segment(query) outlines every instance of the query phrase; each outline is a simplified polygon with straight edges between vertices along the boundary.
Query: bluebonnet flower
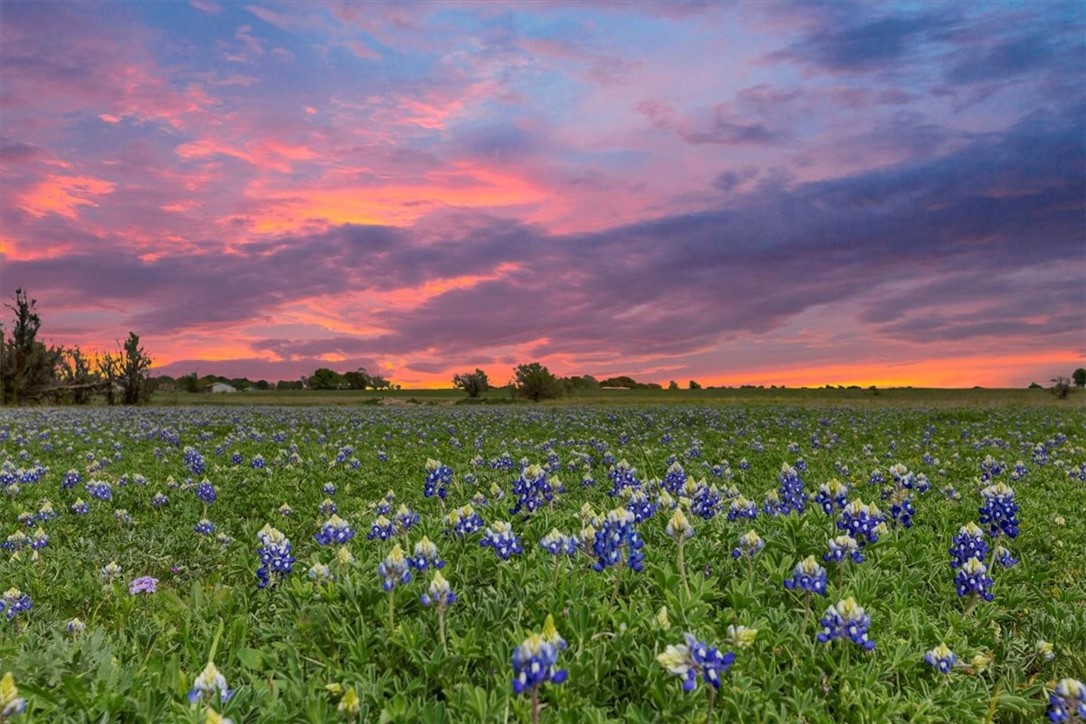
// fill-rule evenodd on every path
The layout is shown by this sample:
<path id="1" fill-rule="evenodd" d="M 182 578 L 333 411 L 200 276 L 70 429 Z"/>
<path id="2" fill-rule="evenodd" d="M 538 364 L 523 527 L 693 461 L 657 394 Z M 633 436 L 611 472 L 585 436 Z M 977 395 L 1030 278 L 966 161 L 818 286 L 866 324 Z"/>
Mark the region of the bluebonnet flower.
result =
<path id="1" fill-rule="evenodd" d="M 197 498 L 206 504 L 210 504 L 215 502 L 217 498 L 217 491 L 213 484 L 206 478 L 195 486 L 194 493 Z"/>
<path id="2" fill-rule="evenodd" d="M 547 640 L 540 634 L 533 633 L 519 646 L 514 651 L 512 656 L 513 678 L 512 682 L 514 694 L 531 693 L 535 695 L 539 687 L 546 682 L 560 684 L 566 680 L 568 674 L 566 670 L 556 668 L 560 647 L 557 643 Z"/>
<path id="3" fill-rule="evenodd" d="M 445 516 L 446 532 L 452 531 L 457 537 L 464 537 L 478 531 L 484 527 L 484 522 L 480 516 L 475 512 L 473 507 L 469 504 L 459 508 L 453 509 Z"/>
<path id="4" fill-rule="evenodd" d="M 310 566 L 307 575 L 308 577 L 318 583 L 320 583 L 326 580 L 330 580 L 334 578 L 331 573 L 329 567 L 325 564 L 318 562 Z"/>
<path id="5" fill-rule="evenodd" d="M 32 603 L 30 597 L 18 589 L 13 587 L 4 592 L 0 598 L 0 612 L 4 612 L 6 617 L 9 621 L 15 618 L 19 613 L 27 611 L 32 608 Z"/>
<path id="6" fill-rule="evenodd" d="M 594 534 L 593 551 L 598 560 L 593 566 L 594 570 L 601 571 L 608 567 L 624 563 L 636 572 L 642 571 L 644 554 L 642 550 L 644 542 L 636 530 L 633 513 L 623 508 L 618 508 L 608 512 L 599 529 Z"/>
<path id="7" fill-rule="evenodd" d="M 984 531 L 974 523 L 970 522 L 960 528 L 958 534 L 952 539 L 952 546 L 949 550 L 951 558 L 950 563 L 951 567 L 955 569 L 960 567 L 971 558 L 976 558 L 983 561 L 988 555 L 989 547 L 984 537 Z"/>
<path id="8" fill-rule="evenodd" d="M 787 515 L 790 511 L 789 506 L 782 501 L 778 490 L 768 490 L 765 495 L 765 499 L 762 506 L 762 511 L 766 516 L 773 517 L 780 515 Z"/>
<path id="9" fill-rule="evenodd" d="M 228 545 L 233 542 L 233 538 L 223 532 L 217 533 L 215 538 L 216 542 L 224 546 Z"/>
<path id="10" fill-rule="evenodd" d="M 666 534 L 680 544 L 687 539 L 695 536 L 695 531 L 687 518 L 681 509 L 677 509 L 671 517 L 665 529 Z"/>
<path id="11" fill-rule="evenodd" d="M 642 484 L 636 474 L 637 470 L 624 459 L 611 466 L 609 469 L 608 475 L 612 483 L 612 489 L 609 493 L 612 497 L 618 495 L 626 488 L 640 488 Z"/>
<path id="12" fill-rule="evenodd" d="M 985 487 L 981 492 L 984 502 L 980 510 L 980 523 L 987 526 L 990 534 L 994 537 L 1002 534 L 1014 539 L 1018 534 L 1019 523 L 1017 517 L 1018 508 L 1013 489 L 1001 482 Z"/>
<path id="13" fill-rule="evenodd" d="M 218 696 L 219 700 L 224 703 L 233 695 L 233 690 L 228 689 L 226 679 L 218 670 L 213 663 L 209 661 L 206 667 L 196 678 L 192 687 L 188 693 L 187 698 L 192 705 L 202 700 L 211 700 Z"/>
<path id="14" fill-rule="evenodd" d="M 111 582 L 122 574 L 122 567 L 118 565 L 115 561 L 112 561 L 100 570 L 100 577 L 107 582 Z"/>
<path id="15" fill-rule="evenodd" d="M 243 457 L 240 452 L 235 451 L 231 455 L 230 462 L 232 466 L 237 466 L 243 464 Z"/>
<path id="16" fill-rule="evenodd" d="M 873 543 L 877 541 L 881 533 L 885 531 L 885 517 L 875 504 L 867 505 L 858 499 L 850 502 L 842 510 L 836 524 L 839 529 L 849 534 L 858 544 L 862 548 L 868 543 Z"/>
<path id="17" fill-rule="evenodd" d="M 48 546 L 50 540 L 48 534 L 39 526 L 31 538 L 30 545 L 33 551 L 38 551 Z"/>
<path id="18" fill-rule="evenodd" d="M 183 450 L 182 462 L 189 469 L 193 475 L 200 475 L 204 474 L 206 465 L 203 457 L 196 449 L 190 446 L 186 446 Z"/>
<path id="19" fill-rule="evenodd" d="M 65 623 L 65 628 L 69 634 L 76 635 L 84 632 L 86 627 L 85 623 L 80 618 L 74 618 Z"/>
<path id="20" fill-rule="evenodd" d="M 726 520 L 733 521 L 739 518 L 744 518 L 754 520 L 757 516 L 758 511 L 756 503 L 745 498 L 741 495 L 732 500 L 730 504 Z"/>
<path id="21" fill-rule="evenodd" d="M 85 489 L 92 498 L 108 501 L 112 499 L 112 486 L 108 481 L 90 480 L 85 485 Z"/>
<path id="22" fill-rule="evenodd" d="M 151 506 L 155 508 L 160 508 L 168 505 L 169 501 L 167 496 L 161 493 L 156 493 L 152 498 L 150 502 Z"/>
<path id="23" fill-rule="evenodd" d="M 1053 722 L 1063 722 L 1086 721 L 1086 686 L 1081 681 L 1070 678 L 1064 678 L 1057 683 L 1049 699 L 1049 707 L 1046 713 L 1049 720 Z"/>
<path id="24" fill-rule="evenodd" d="M 836 509 L 843 509 L 847 504 L 847 496 L 849 491 L 849 487 L 835 478 L 827 482 L 820 484 L 818 492 L 814 499 L 828 516 Z"/>
<path id="25" fill-rule="evenodd" d="M 56 518 L 57 514 L 52 504 L 49 500 L 43 500 L 36 515 L 36 519 L 39 521 L 44 522 L 50 521 Z"/>
<path id="26" fill-rule="evenodd" d="M 1017 564 L 1020 561 L 1012 555 L 1009 549 L 1000 545 L 1001 546 L 996 546 L 993 552 L 993 560 L 1004 568 L 1010 568 Z"/>
<path id="27" fill-rule="evenodd" d="M 539 544 L 542 549 L 555 556 L 564 555 L 571 555 L 575 554 L 578 548 L 578 541 L 576 537 L 568 536 L 561 533 L 557 528 L 554 528 L 541 539 Z"/>
<path id="28" fill-rule="evenodd" d="M 715 485 L 708 485 L 703 479 L 695 483 L 689 479 L 683 488 L 690 500 L 690 509 L 691 513 L 705 520 L 711 520 L 719 511 L 722 505 L 722 497 Z"/>
<path id="29" fill-rule="evenodd" d="M 978 558 L 971 558 L 960 567 L 955 578 L 958 596 L 976 595 L 988 602 L 993 600 L 994 596 L 990 590 L 993 584 L 993 579 L 987 575 L 987 568 Z"/>
<path id="30" fill-rule="evenodd" d="M 663 487 L 672 494 L 678 494 L 683 488 L 687 481 L 687 476 L 681 464 L 676 460 L 667 469 L 663 482 Z"/>
<path id="31" fill-rule="evenodd" d="M 862 563 L 864 559 L 859 545 L 855 539 L 848 535 L 841 535 L 829 540 L 828 543 L 828 552 L 823 555 L 823 561 L 839 563 L 842 562 L 847 558 L 851 558 L 854 563 Z"/>
<path id="32" fill-rule="evenodd" d="M 281 516 L 285 517 L 289 516 L 294 512 L 292 507 L 288 503 L 284 503 L 276 510 Z"/>
<path id="33" fill-rule="evenodd" d="M 981 472 L 981 481 L 987 481 L 1002 474 L 1006 467 L 1005 463 L 1000 462 L 996 460 L 989 454 L 980 462 Z"/>
<path id="34" fill-rule="evenodd" d="M 685 644 L 675 645 L 668 645 L 665 651 L 657 656 L 657 661 L 671 673 L 683 678 L 682 689 L 687 692 L 693 691 L 696 687 L 699 676 L 708 684 L 718 691 L 721 684 L 721 675 L 727 673 L 735 658 L 734 652 L 722 653 L 718 648 L 698 640 L 692 633 L 686 632 L 684 636 Z"/>
<path id="35" fill-rule="evenodd" d="M 194 532 L 200 535 L 207 536 L 215 531 L 215 524 L 206 518 L 201 518 L 193 528 Z"/>
<path id="36" fill-rule="evenodd" d="M 21 530 L 17 530 L 16 532 L 8 536 L 2 546 L 4 550 L 13 551 L 17 553 L 29 544 L 30 538 Z"/>
<path id="37" fill-rule="evenodd" d="M 392 592 L 396 587 L 410 582 L 412 578 L 408 562 L 400 546 L 396 544 L 388 555 L 378 566 L 378 573 L 382 580 L 383 591 Z"/>
<path id="38" fill-rule="evenodd" d="M 21 524 L 28 528 L 33 527 L 36 522 L 36 514 L 28 512 L 22 512 L 17 517 L 17 521 Z"/>
<path id="39" fill-rule="evenodd" d="M 261 563 L 256 572 L 258 579 L 258 588 L 273 587 L 292 571 L 296 559 L 292 554 L 292 548 L 290 540 L 280 531 L 266 524 L 257 534 L 257 538 L 260 543 L 257 553 Z"/>
<path id="40" fill-rule="evenodd" d="M 515 515 L 523 511 L 526 516 L 532 514 L 542 505 L 551 501 L 554 497 L 555 490 L 543 467 L 537 464 L 526 466 L 512 486 L 512 491 L 517 497 L 516 502 L 510 513 Z"/>
<path id="41" fill-rule="evenodd" d="M 796 469 L 784 463 L 778 476 L 779 487 L 778 491 L 781 502 L 780 513 L 785 514 L 795 513 L 802 514 L 805 510 L 807 496 L 803 481 Z"/>
<path id="42" fill-rule="evenodd" d="M 441 558 L 436 545 L 425 536 L 415 544 L 413 554 L 409 560 L 409 564 L 418 571 L 421 572 L 429 568 L 440 569 L 444 567 L 445 561 Z"/>
<path id="43" fill-rule="evenodd" d="M 657 507 L 642 490 L 634 489 L 627 489 L 623 492 L 626 499 L 626 508 L 633 514 L 636 523 L 640 523 L 652 517 L 656 511 Z"/>
<path id="44" fill-rule="evenodd" d="M 5 673 L 2 679 L 0 679 L 0 722 L 6 722 L 16 715 L 22 713 L 26 707 L 26 700 L 20 696 L 13 675 L 10 671 Z M 0 611 L 4 610 L 0 607 Z"/>
<path id="45" fill-rule="evenodd" d="M 727 634 L 726 641 L 737 648 L 749 648 L 755 641 L 759 630 L 742 625 L 729 625 L 727 629 Z"/>
<path id="46" fill-rule="evenodd" d="M 129 524 L 133 521 L 127 510 L 118 508 L 113 511 L 113 517 L 116 522 L 123 524 Z"/>
<path id="47" fill-rule="evenodd" d="M 1034 652 L 1046 662 L 1054 661 L 1055 655 L 1054 647 L 1052 643 L 1044 640 L 1038 640 L 1034 647 Z"/>
<path id="48" fill-rule="evenodd" d="M 70 469 L 65 474 L 62 480 L 62 489 L 72 489 L 82 481 L 82 475 L 76 470 Z"/>
<path id="49" fill-rule="evenodd" d="M 742 558 L 740 557 L 752 558 L 764 548 L 765 544 L 764 540 L 753 530 L 750 530 L 739 538 L 739 545 L 731 551 L 732 558 Z"/>
<path id="50" fill-rule="evenodd" d="M 485 532 L 479 545 L 493 548 L 497 555 L 503 560 L 507 560 L 513 555 L 522 553 L 523 549 L 519 538 L 514 534 L 510 523 L 503 521 L 495 521 Z"/>
<path id="51" fill-rule="evenodd" d="M 424 487 L 424 496 L 428 498 L 436 496 L 444 500 L 447 494 L 446 487 L 452 483 L 452 470 L 447 466 L 443 465 L 440 461 L 432 459 L 428 459 L 425 464 L 425 468 L 427 472 Z"/>
<path id="52" fill-rule="evenodd" d="M 446 607 L 456 602 L 457 598 L 456 594 L 452 591 L 448 582 L 439 571 L 435 572 L 426 593 L 422 594 L 420 598 L 422 605 L 427 606 L 435 605 L 439 607 Z"/>
<path id="53" fill-rule="evenodd" d="M 129 589 L 130 595 L 137 595 L 143 593 L 153 594 L 157 592 L 158 579 L 150 576 L 136 577 L 130 584 Z"/>
<path id="54" fill-rule="evenodd" d="M 266 462 L 263 456 L 258 454 L 251 459 L 250 464 L 251 469 L 266 469 Z"/>
<path id="55" fill-rule="evenodd" d="M 817 561 L 812 554 L 796 565 L 792 578 L 784 580 L 785 588 L 791 590 L 800 590 L 820 595 L 826 595 L 827 572 Z"/>
<path id="56" fill-rule="evenodd" d="M 397 510 L 394 520 L 401 533 L 407 533 L 419 522 L 420 516 L 402 503 Z"/>
<path id="57" fill-rule="evenodd" d="M 870 623 L 870 618 L 851 596 L 829 607 L 820 622 L 824 630 L 817 635 L 818 642 L 827 643 L 835 639 L 846 639 L 861 646 L 864 650 L 870 650 L 875 647 L 875 643 L 869 639 L 868 630 Z"/>
<path id="58" fill-rule="evenodd" d="M 337 513 L 338 509 L 334 501 L 328 498 L 325 498 L 320 505 L 320 514 L 327 517 Z"/>
<path id="59" fill-rule="evenodd" d="M 890 518 L 893 523 L 902 525 L 906 529 L 911 527 L 916 511 L 912 501 L 904 491 L 894 493 L 891 499 L 890 514 Z"/>
<path id="60" fill-rule="evenodd" d="M 395 534 L 395 528 L 392 522 L 382 514 L 371 523 L 371 530 L 367 535 L 367 539 L 372 540 L 376 538 L 382 541 L 386 541 Z"/>
<path id="61" fill-rule="evenodd" d="M 354 538 L 355 533 L 346 520 L 344 520 L 337 515 L 333 514 L 322 526 L 321 530 L 313 538 L 321 545 L 343 544 Z"/>
<path id="62" fill-rule="evenodd" d="M 941 643 L 931 650 L 927 651 L 924 656 L 924 661 L 942 674 L 948 674 L 958 662 L 958 657 L 945 643 Z"/>
<path id="63" fill-rule="evenodd" d="M 322 494 L 326 496 L 332 497 L 336 495 L 337 491 L 336 486 L 330 482 L 326 482 L 322 487 Z"/>

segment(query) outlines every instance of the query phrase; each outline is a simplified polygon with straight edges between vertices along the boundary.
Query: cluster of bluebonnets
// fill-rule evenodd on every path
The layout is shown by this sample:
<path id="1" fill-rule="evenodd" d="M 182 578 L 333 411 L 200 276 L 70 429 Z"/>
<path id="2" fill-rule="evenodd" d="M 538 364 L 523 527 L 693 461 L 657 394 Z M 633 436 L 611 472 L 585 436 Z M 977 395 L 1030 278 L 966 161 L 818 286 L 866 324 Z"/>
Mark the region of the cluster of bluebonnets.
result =
<path id="1" fill-rule="evenodd" d="M 996 640 L 983 634 L 997 620 L 976 607 L 1021 599 L 1025 579 L 1004 580 L 997 572 L 1030 563 L 1017 541 L 1031 519 L 1035 546 L 1082 507 L 1043 518 L 1051 509 L 1030 496 L 1053 485 L 1086 492 L 1086 454 L 1063 420 L 1052 420 L 1044 438 L 982 435 L 962 424 L 939 436 L 935 423 L 892 433 L 883 441 L 858 443 L 867 420 L 854 411 L 762 413 L 680 409 L 608 412 L 566 410 L 547 413 L 450 411 L 359 413 L 298 411 L 253 413 L 144 411 L 113 421 L 123 433 L 106 434 L 74 413 L 13 413 L 0 424 L 0 511 L 12 532 L 0 537 L 6 571 L 0 573 L 0 616 L 9 627 L 8 650 L 23 632 L 53 629 L 76 639 L 111 626 L 101 615 L 127 594 L 131 606 L 150 605 L 163 590 L 175 592 L 204 558 L 230 563 L 228 585 L 252 590 L 251 606 L 279 605 L 303 595 L 331 601 L 356 589 L 379 593 L 359 610 L 394 639 L 432 620 L 434 646 L 453 647 L 489 595 L 511 595 L 532 576 L 544 579 L 545 621 L 540 633 L 528 633 L 503 662 L 513 693 L 535 721 L 548 705 L 547 688 L 575 681 L 585 647 L 626 634 L 604 613 L 644 605 L 657 613 L 639 624 L 656 637 L 648 654 L 662 683 L 673 673 L 686 693 L 706 684 L 710 708 L 737 693 L 723 685 L 728 676 L 756 677 L 758 633 L 749 623 L 762 620 L 757 597 L 768 600 L 776 621 L 795 624 L 789 648 L 811 645 L 812 666 L 830 671 L 852 651 L 876 664 L 893 627 L 878 577 L 895 575 L 892 565 L 929 566 L 931 557 L 909 557 L 930 540 L 942 555 L 928 591 L 938 615 L 973 634 L 908 642 L 911 662 L 939 679 L 962 677 L 985 682 L 973 689 L 993 697 L 1006 682 L 994 680 Z M 50 599 L 40 573 L 65 545 L 101 532 L 112 548 L 93 564 L 102 600 Z M 1086 719 L 1086 691 L 1076 678 L 1059 677 L 1057 648 L 1042 640 L 1025 642 L 1041 682 L 1031 701 L 1053 721 Z M 235 704 L 224 675 L 209 659 L 193 680 L 187 700 L 212 720 Z M 123 546 L 150 544 L 141 530 L 182 530 L 174 549 L 188 556 L 153 565 Z M 0 722 L 23 712 L 28 703 L 7 671 L 0 687 Z M 589 610 L 600 630 L 569 644 L 558 629 L 575 626 L 579 607 Z M 358 717 L 366 702 L 354 687 L 337 684 L 338 713 Z M 573 572 L 599 600 L 577 600 L 568 593 Z M 1068 672 L 1085 663 L 1068 640 L 1061 660 Z M 525 614 L 507 634 L 530 631 L 540 619 Z M 973 708 L 984 712 L 990 701 L 979 694 Z M 669 623 L 681 611 L 683 629 Z M 35 675 L 18 670 L 20 684 Z"/>

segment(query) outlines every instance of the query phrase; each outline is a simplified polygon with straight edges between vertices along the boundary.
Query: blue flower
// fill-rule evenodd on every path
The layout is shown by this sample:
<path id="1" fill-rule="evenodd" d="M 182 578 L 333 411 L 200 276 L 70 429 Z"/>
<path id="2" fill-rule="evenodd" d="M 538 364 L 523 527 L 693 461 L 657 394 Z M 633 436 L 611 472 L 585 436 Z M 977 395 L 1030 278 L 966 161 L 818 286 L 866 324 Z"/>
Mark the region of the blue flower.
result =
<path id="1" fill-rule="evenodd" d="M 193 528 L 194 532 L 200 535 L 209 535 L 215 531 L 215 524 L 206 518 L 202 518 Z"/>
<path id="2" fill-rule="evenodd" d="M 346 520 L 344 520 L 337 515 L 333 514 L 322 526 L 321 530 L 314 536 L 315 540 L 322 545 L 342 544 L 354 538 L 355 533 Z"/>
<path id="3" fill-rule="evenodd" d="M 292 571 L 296 559 L 292 555 L 292 549 L 291 542 L 278 530 L 266 524 L 257 535 L 258 540 L 261 544 L 257 551 L 261 564 L 258 568 L 256 573 L 259 580 L 258 584 L 259 588 L 273 587 Z"/>
<path id="4" fill-rule="evenodd" d="M 708 684 L 719 690 L 721 683 L 721 675 L 727 673 L 735 658 L 734 652 L 723 653 L 717 648 L 700 641 L 692 634 L 688 632 L 684 634 L 685 644 L 675 645 L 668 645 L 665 651 L 657 656 L 657 661 L 671 673 L 681 677 L 683 681 L 682 687 L 684 691 L 689 692 L 695 689 L 699 675 Z"/>
<path id="5" fill-rule="evenodd" d="M 711 520 L 720 510 L 722 503 L 722 496 L 715 485 L 709 485 L 703 480 L 694 483 L 692 480 L 688 480 L 682 491 L 690 497 L 690 512 L 705 520 Z"/>
<path id="6" fill-rule="evenodd" d="M 525 515 L 530 515 L 543 505 L 554 499 L 555 488 L 552 482 L 548 480 L 547 473 L 541 465 L 533 464 L 522 470 L 521 474 L 513 484 L 512 491 L 517 497 L 515 505 L 509 512 L 515 515 L 523 511 Z"/>
<path id="7" fill-rule="evenodd" d="M 1001 545 L 996 547 L 993 553 L 993 557 L 995 561 L 1004 568 L 1008 568 L 1012 567 L 1018 563 L 1019 559 L 1013 557 L 1009 549 Z"/>
<path id="8" fill-rule="evenodd" d="M 780 505 L 779 512 L 785 515 L 792 513 L 802 514 L 805 510 L 807 499 L 804 483 L 795 469 L 786 463 L 784 463 L 778 476 Z"/>
<path id="9" fill-rule="evenodd" d="M 444 465 L 439 461 L 432 459 L 427 459 L 425 466 L 427 473 L 424 486 L 424 496 L 428 498 L 436 496 L 444 500 L 447 494 L 447 486 L 451 484 L 453 472 L 449 467 Z"/>
<path id="10" fill-rule="evenodd" d="M 422 605 L 427 606 L 435 605 L 441 607 L 446 607 L 456 602 L 457 596 L 452 590 L 448 582 L 440 572 L 435 572 L 427 591 L 420 598 Z"/>
<path id="11" fill-rule="evenodd" d="M 556 642 L 545 639 L 543 635 L 533 633 L 519 646 L 514 651 L 512 656 L 513 678 L 513 693 L 519 694 L 536 689 L 546 682 L 560 684 L 568 678 L 567 670 L 556 668 L 560 647 Z"/>
<path id="12" fill-rule="evenodd" d="M 976 595 L 987 601 L 993 600 L 994 596 L 990 590 L 993 584 L 993 579 L 987 575 L 987 568 L 978 558 L 971 558 L 961 566 L 955 578 L 958 596 Z"/>
<path id="13" fill-rule="evenodd" d="M 851 596 L 836 604 L 829 607 L 820 622 L 824 630 L 817 635 L 818 642 L 827 643 L 835 639 L 846 639 L 860 646 L 867 651 L 875 648 L 875 643 L 869 639 L 868 630 L 870 623 L 870 618 Z"/>
<path id="14" fill-rule="evenodd" d="M 765 542 L 754 530 L 750 530 L 739 538 L 739 543 L 738 547 L 734 548 L 731 553 L 733 558 L 739 558 L 743 557 L 752 558 L 765 547 Z"/>
<path id="15" fill-rule="evenodd" d="M 511 524 L 504 521 L 495 521 L 485 532 L 480 545 L 493 548 L 497 555 L 503 560 L 507 560 L 513 555 L 522 553 L 523 549 L 519 538 L 513 533 Z"/>
<path id="16" fill-rule="evenodd" d="M 1081 681 L 1070 678 L 1064 678 L 1057 683 L 1049 699 L 1050 704 L 1046 714 L 1051 722 L 1086 721 L 1086 686 Z"/>
<path id="17" fill-rule="evenodd" d="M 226 679 L 218 670 L 212 662 L 208 662 L 207 666 L 196 678 L 192 687 L 188 693 L 187 698 L 191 704 L 195 704 L 201 700 L 209 700 L 214 698 L 217 694 L 220 701 L 225 703 L 233 695 L 233 690 L 228 689 Z"/>
<path id="18" fill-rule="evenodd" d="M 371 524 L 371 529 L 367 536 L 368 540 L 378 539 L 382 541 L 386 541 L 395 534 L 395 528 L 392 522 L 382 514 Z"/>
<path id="19" fill-rule="evenodd" d="M 683 488 L 687 480 L 687 476 L 681 464 L 677 460 L 671 464 L 667 470 L 662 484 L 667 491 L 673 494 L 678 494 Z"/>
<path id="20" fill-rule="evenodd" d="M 475 512 L 472 506 L 469 504 L 459 508 L 453 509 L 445 516 L 446 532 L 450 531 L 459 537 L 464 537 L 478 531 L 484 527 L 484 522 L 480 516 Z"/>
<path id="21" fill-rule="evenodd" d="M 211 482 L 205 479 L 195 486 L 195 496 L 200 500 L 207 504 L 214 503 L 217 498 L 217 490 Z"/>
<path id="22" fill-rule="evenodd" d="M 561 555 L 571 555 L 575 554 L 578 548 L 578 541 L 576 537 L 563 535 L 557 528 L 554 528 L 540 540 L 540 547 L 552 555 L 556 556 Z"/>
<path id="23" fill-rule="evenodd" d="M 429 538 L 425 536 L 414 545 L 413 554 L 409 560 L 409 564 L 418 571 L 421 572 L 429 568 L 440 569 L 444 567 L 445 561 L 441 558 L 438 550 L 435 544 L 431 542 Z"/>
<path id="24" fill-rule="evenodd" d="M 193 475 L 202 475 L 205 471 L 205 461 L 201 454 L 194 448 L 190 446 L 186 446 L 183 450 L 183 464 L 187 466 Z"/>
<path id="25" fill-rule="evenodd" d="M 592 567 L 599 572 L 609 567 L 625 562 L 627 566 L 637 572 L 642 571 L 644 554 L 642 550 L 644 543 L 634 526 L 634 514 L 623 508 L 617 508 L 609 512 L 594 536 L 593 551 L 598 560 Z"/>
<path id="26" fill-rule="evenodd" d="M 321 515 L 328 516 L 334 515 L 339 511 L 334 501 L 328 498 L 325 498 L 320 505 L 320 511 Z"/>
<path id="27" fill-rule="evenodd" d="M 652 517 L 656 511 L 657 505 L 653 503 L 643 491 L 635 489 L 627 489 L 623 492 L 627 500 L 626 505 L 627 510 L 633 513 L 635 522 L 640 523 Z"/>
<path id="28" fill-rule="evenodd" d="M 167 496 L 161 493 L 156 493 L 152 498 L 150 502 L 151 506 L 155 508 L 160 508 L 168 505 L 169 501 Z"/>
<path id="29" fill-rule="evenodd" d="M 639 489 L 642 484 L 636 474 L 637 470 L 624 459 L 609 468 L 608 475 L 612 483 L 612 489 L 609 493 L 612 497 L 620 494 L 624 489 L 629 488 Z"/>
<path id="30" fill-rule="evenodd" d="M 958 659 L 957 655 L 944 643 L 940 643 L 939 645 L 925 653 L 924 657 L 924 661 L 933 667 L 942 674 L 948 674 L 957 663 Z"/>
<path id="31" fill-rule="evenodd" d="M 796 589 L 820 595 L 826 595 L 827 572 L 817 561 L 814 555 L 810 555 L 797 565 L 791 578 L 784 581 L 785 588 L 791 590 Z"/>
<path id="32" fill-rule="evenodd" d="M 981 524 L 988 526 L 989 533 L 994 537 L 1002 534 L 1014 539 L 1018 534 L 1019 522 L 1017 518 L 1018 507 L 1015 501 L 1014 491 L 1004 483 L 998 483 L 984 488 L 981 492 L 984 502 L 983 506 L 979 509 Z"/>
<path id="33" fill-rule="evenodd" d="M 820 506 L 825 514 L 829 515 L 833 513 L 835 509 L 843 509 L 847 504 L 848 487 L 835 478 L 827 482 L 820 484 L 819 490 L 814 499 Z"/>
<path id="34" fill-rule="evenodd" d="M 108 501 L 112 499 L 112 486 L 109 482 L 96 480 L 90 480 L 85 485 L 86 492 L 93 498 Z"/>
<path id="35" fill-rule="evenodd" d="M 410 583 L 412 575 L 409 569 L 409 564 L 398 543 L 379 565 L 377 571 L 382 580 L 383 591 L 390 592 L 399 585 Z"/>
<path id="36" fill-rule="evenodd" d="M 876 543 L 880 535 L 885 529 L 885 517 L 875 504 L 868 505 L 857 499 L 847 504 L 842 510 L 836 524 L 839 529 L 849 534 L 857 543 L 861 549 L 868 543 Z"/>
<path id="37" fill-rule="evenodd" d="M 732 500 L 730 504 L 727 516 L 727 521 L 733 521 L 739 518 L 746 518 L 752 520 L 756 518 L 758 513 L 757 504 L 741 495 Z"/>
<path id="38" fill-rule="evenodd" d="M 337 492 L 336 486 L 333 483 L 329 482 L 322 485 L 322 494 L 326 496 L 335 496 Z"/>
<path id="39" fill-rule="evenodd" d="M 30 597 L 18 589 L 13 587 L 4 592 L 0 598 L 0 612 L 5 612 L 6 619 L 11 620 L 18 614 L 29 610 L 33 607 Z"/>
<path id="40" fill-rule="evenodd" d="M 949 550 L 951 558 L 950 564 L 953 569 L 959 568 L 972 557 L 984 561 L 989 551 L 989 547 L 984 537 L 984 531 L 974 523 L 970 522 L 960 528 L 958 533 L 952 540 L 952 546 Z"/>
<path id="41" fill-rule="evenodd" d="M 420 516 L 411 510 L 405 505 L 401 503 L 394 517 L 394 521 L 401 531 L 405 533 L 411 530 L 411 528 L 419 522 Z"/>

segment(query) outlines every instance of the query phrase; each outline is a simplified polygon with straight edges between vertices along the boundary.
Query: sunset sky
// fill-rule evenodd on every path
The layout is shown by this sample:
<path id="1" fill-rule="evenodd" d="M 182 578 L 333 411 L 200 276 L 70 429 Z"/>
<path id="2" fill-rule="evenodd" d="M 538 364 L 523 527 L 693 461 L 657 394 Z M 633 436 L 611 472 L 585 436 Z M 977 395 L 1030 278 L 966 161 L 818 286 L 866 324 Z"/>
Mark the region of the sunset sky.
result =
<path id="1" fill-rule="evenodd" d="M 19 286 L 37 298 L 45 340 L 104 351 L 134 330 L 156 361 L 153 374 L 208 374 L 290 380 L 324 365 L 343 372 L 362 366 L 407 387 L 449 386 L 452 373 L 481 367 L 502 384 L 518 362 L 541 361 L 557 374 L 628 375 L 644 381 L 714 384 L 830 384 L 1023 387 L 1086 365 L 1086 6 L 1079 2 L 891 3 L 318 2 L 252 4 L 195 0 L 188 2 L 0 3 L 0 292 L 8 303 Z"/>

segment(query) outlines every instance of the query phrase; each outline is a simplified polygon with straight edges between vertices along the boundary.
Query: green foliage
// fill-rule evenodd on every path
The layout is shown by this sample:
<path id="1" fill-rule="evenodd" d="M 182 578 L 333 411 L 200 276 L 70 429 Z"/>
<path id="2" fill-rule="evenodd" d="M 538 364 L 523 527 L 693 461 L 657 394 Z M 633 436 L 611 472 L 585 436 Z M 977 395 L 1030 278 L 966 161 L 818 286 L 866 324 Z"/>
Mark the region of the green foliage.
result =
<path id="1" fill-rule="evenodd" d="M 317 368 L 308 379 L 308 384 L 311 389 L 318 390 L 326 390 L 337 389 L 342 382 L 343 384 L 343 378 L 340 374 L 329 368 Z"/>
<path id="2" fill-rule="evenodd" d="M 490 386 L 488 377 L 484 370 L 476 368 L 474 372 L 467 372 L 454 375 L 452 382 L 455 388 L 464 390 L 470 398 L 476 398 L 481 394 L 489 390 Z"/>
<path id="3" fill-rule="evenodd" d="M 1067 377 L 1059 376 L 1051 380 L 1052 386 L 1049 388 L 1051 393 L 1061 400 L 1068 398 L 1074 390 L 1071 380 Z"/>
<path id="4" fill-rule="evenodd" d="M 1079 367 L 1072 374 L 1072 379 L 1075 385 L 1080 388 L 1086 387 L 1086 368 Z"/>
<path id="5" fill-rule="evenodd" d="M 693 390 L 698 390 L 702 389 L 701 384 L 694 380 L 690 380 L 688 383 L 688 389 Z"/>
<path id="6" fill-rule="evenodd" d="M 517 366 L 514 373 L 516 393 L 520 396 L 536 402 L 546 399 L 552 399 L 560 396 L 562 390 L 558 380 L 546 367 L 537 362 Z"/>
<path id="7" fill-rule="evenodd" d="M 20 288 L 15 291 L 14 305 L 5 303 L 5 307 L 15 313 L 10 337 L 0 333 L 0 403 L 20 405 L 39 402 L 54 393 L 63 364 L 62 351 L 59 347 L 48 346 L 36 339 L 42 322 L 36 310 L 37 300 L 28 297 L 25 291 Z"/>

